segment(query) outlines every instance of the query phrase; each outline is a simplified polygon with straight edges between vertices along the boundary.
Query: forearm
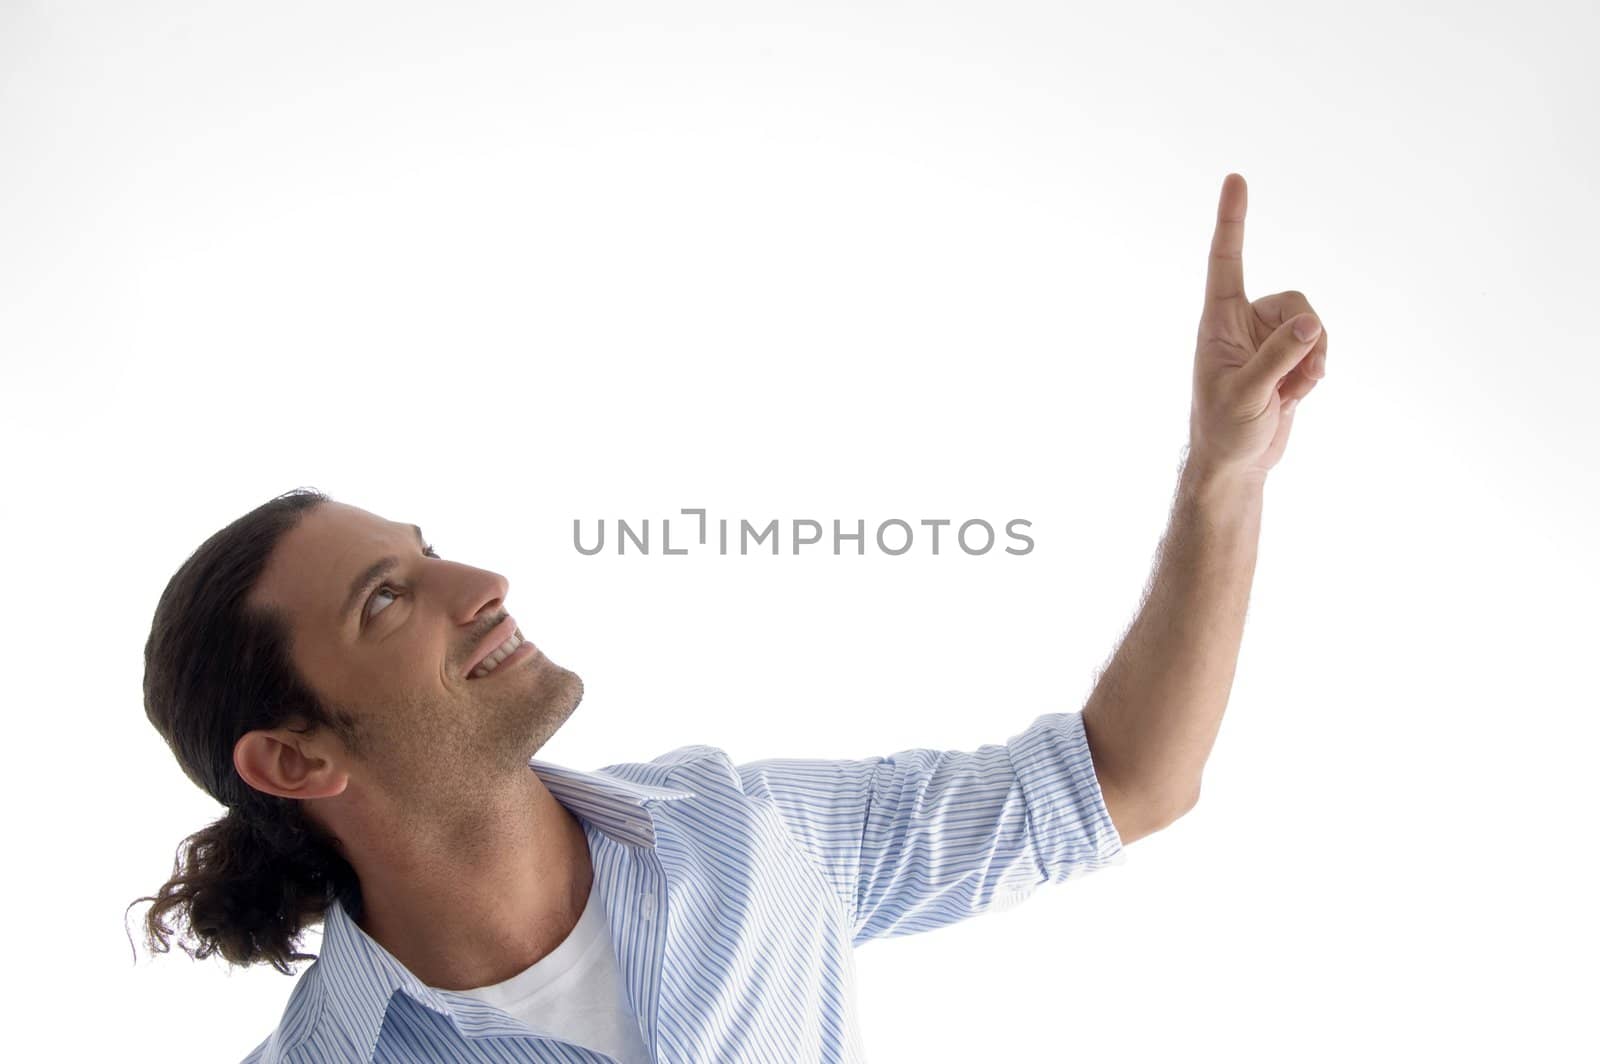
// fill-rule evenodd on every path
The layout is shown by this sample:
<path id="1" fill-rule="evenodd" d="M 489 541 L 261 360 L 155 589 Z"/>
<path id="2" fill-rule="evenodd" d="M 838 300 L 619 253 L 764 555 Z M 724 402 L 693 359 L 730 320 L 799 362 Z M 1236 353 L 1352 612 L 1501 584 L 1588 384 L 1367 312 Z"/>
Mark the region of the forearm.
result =
<path id="1" fill-rule="evenodd" d="M 1256 559 L 1264 491 L 1264 480 L 1213 473 L 1185 463 L 1148 598 L 1083 709 L 1084 724 L 1097 774 L 1112 780 L 1122 793 L 1177 816 L 1193 806 L 1198 797 L 1202 771 L 1217 736 L 1235 672 Z"/>

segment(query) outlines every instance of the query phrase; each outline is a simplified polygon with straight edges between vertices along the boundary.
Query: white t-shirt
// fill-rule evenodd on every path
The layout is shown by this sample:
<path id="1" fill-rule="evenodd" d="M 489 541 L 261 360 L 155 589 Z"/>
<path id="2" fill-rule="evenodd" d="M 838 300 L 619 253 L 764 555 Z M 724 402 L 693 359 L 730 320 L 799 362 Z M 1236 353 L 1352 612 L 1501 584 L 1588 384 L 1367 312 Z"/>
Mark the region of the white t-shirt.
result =
<path id="1" fill-rule="evenodd" d="M 608 1055 L 621 1064 L 652 1064 L 635 1015 L 628 1002 L 617 964 L 597 879 L 595 875 L 583 913 L 569 935 L 554 950 L 528 968 L 501 983 L 456 992 L 483 1000 L 524 1022 L 537 1034 L 550 1036 Z"/>

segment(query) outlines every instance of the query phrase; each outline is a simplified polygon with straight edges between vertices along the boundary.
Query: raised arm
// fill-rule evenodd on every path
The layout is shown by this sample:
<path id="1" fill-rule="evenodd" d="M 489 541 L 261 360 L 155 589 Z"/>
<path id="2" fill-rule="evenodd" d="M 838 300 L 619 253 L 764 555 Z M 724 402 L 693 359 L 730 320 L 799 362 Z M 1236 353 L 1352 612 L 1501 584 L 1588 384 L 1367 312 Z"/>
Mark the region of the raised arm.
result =
<path id="1" fill-rule="evenodd" d="M 1230 173 L 1224 180 L 1208 268 L 1206 297 L 1197 340 L 1189 450 L 1148 598 L 1083 710 L 1084 726 L 1110 814 L 1125 842 L 1171 822 L 1197 803 L 1203 769 L 1217 735 L 1234 676 L 1257 554 L 1266 476 L 1284 452 L 1297 403 L 1325 374 L 1327 334 L 1303 294 L 1292 290 L 1246 302 L 1241 251 L 1248 192 L 1242 176 Z"/>

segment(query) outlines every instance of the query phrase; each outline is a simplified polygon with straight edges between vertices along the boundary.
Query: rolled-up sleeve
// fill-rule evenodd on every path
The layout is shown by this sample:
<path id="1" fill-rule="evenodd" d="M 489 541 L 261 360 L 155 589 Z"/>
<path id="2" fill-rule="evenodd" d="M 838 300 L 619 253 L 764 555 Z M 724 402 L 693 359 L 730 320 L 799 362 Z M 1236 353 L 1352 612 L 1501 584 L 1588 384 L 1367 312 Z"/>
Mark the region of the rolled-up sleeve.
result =
<path id="1" fill-rule="evenodd" d="M 854 944 L 926 931 L 1019 903 L 1043 882 L 1060 882 L 1126 858 L 1096 778 L 1080 713 L 1048 713 L 1004 744 L 987 744 L 972 752 L 915 748 L 880 757 L 851 760 L 766 759 L 737 766 L 745 794 L 753 799 L 771 802 L 788 833 L 812 861 L 850 915 Z"/>

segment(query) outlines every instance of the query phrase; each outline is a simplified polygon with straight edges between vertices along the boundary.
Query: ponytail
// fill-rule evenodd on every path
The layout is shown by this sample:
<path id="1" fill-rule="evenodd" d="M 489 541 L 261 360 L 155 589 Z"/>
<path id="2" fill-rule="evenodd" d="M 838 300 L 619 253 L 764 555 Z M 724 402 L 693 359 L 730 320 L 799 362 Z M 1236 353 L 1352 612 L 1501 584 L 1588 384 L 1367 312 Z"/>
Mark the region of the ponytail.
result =
<path id="1" fill-rule="evenodd" d="M 226 815 L 183 841 L 174 862 L 172 878 L 155 895 L 136 900 L 155 902 L 146 917 L 147 945 L 152 953 L 169 951 L 168 937 L 175 932 L 162 918 L 174 908 L 200 946 L 194 950 L 183 944 L 183 950 L 196 960 L 219 954 L 232 965 L 268 963 L 283 974 L 291 974 L 290 963 L 317 957 L 296 951 L 303 928 L 321 917 L 332 902 L 339 899 L 357 920 L 361 913 L 359 889 L 354 871 L 333 842 L 307 820 L 294 801 L 274 798 L 271 803 L 257 800 L 230 809 Z"/>

